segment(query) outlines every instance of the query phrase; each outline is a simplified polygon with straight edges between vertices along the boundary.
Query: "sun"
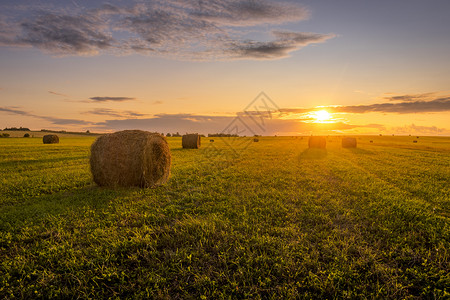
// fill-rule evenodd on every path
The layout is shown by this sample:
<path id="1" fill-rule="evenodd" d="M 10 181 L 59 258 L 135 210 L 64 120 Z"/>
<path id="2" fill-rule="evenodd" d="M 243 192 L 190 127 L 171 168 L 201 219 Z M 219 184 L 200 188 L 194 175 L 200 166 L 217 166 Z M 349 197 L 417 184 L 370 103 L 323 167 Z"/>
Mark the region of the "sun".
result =
<path id="1" fill-rule="evenodd" d="M 328 112 L 324 110 L 319 110 L 321 111 L 317 111 L 313 112 L 312 116 L 315 120 L 316 123 L 328 123 L 331 121 L 332 117 L 332 115 Z"/>

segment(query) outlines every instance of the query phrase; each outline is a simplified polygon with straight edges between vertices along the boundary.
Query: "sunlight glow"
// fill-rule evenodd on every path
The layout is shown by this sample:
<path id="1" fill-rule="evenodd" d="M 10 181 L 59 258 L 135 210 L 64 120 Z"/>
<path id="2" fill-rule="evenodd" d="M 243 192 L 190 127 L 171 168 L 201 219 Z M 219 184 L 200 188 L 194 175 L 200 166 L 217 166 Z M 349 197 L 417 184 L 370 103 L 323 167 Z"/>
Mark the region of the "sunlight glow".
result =
<path id="1" fill-rule="evenodd" d="M 316 123 L 331 123 L 333 122 L 331 114 L 325 110 L 319 110 L 321 111 L 316 111 L 312 113 L 312 117 L 314 118 Z"/>

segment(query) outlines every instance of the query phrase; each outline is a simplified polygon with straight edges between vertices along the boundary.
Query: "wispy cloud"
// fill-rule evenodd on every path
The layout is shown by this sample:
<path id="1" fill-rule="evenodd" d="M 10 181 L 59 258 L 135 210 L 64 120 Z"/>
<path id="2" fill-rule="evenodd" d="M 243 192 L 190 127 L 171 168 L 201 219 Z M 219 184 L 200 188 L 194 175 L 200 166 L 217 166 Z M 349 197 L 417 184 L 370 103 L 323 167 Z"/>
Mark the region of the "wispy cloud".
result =
<path id="1" fill-rule="evenodd" d="M 383 98 L 390 101 L 410 102 L 411 101 L 426 101 L 431 100 L 436 97 L 437 93 L 435 92 L 429 92 L 431 93 L 415 94 L 400 95 L 394 96 L 388 96 Z"/>
<path id="2" fill-rule="evenodd" d="M 59 96 L 68 97 L 70 97 L 64 94 L 60 93 L 59 93 L 52 91 L 48 91 L 48 93 Z"/>
<path id="3" fill-rule="evenodd" d="M 118 102 L 129 101 L 136 100 L 136 98 L 126 97 L 112 97 L 107 96 L 103 97 L 92 97 L 88 99 L 95 101 L 96 102 L 108 102 L 106 101 Z"/>
<path id="4" fill-rule="evenodd" d="M 97 108 L 90 111 L 84 112 L 86 114 L 100 115 L 105 116 L 121 118 L 140 117 L 146 116 L 149 114 L 144 114 L 136 112 L 130 111 L 121 111 L 105 108 Z"/>
<path id="5" fill-rule="evenodd" d="M 162 101 L 158 100 L 156 101 L 155 101 L 151 104 L 155 105 L 159 105 L 165 103 Z"/>
<path id="6" fill-rule="evenodd" d="M 12 107 L 0 107 L 0 112 L 5 112 L 10 114 L 14 114 L 18 115 L 31 117 L 47 121 L 57 125 L 87 125 L 92 123 L 87 121 L 77 119 L 73 119 L 59 118 L 47 116 L 38 115 L 22 110 Z"/>
<path id="7" fill-rule="evenodd" d="M 17 9 L 13 16 L 0 13 L 0 45 L 9 46 L 31 46 L 56 55 L 95 55 L 105 51 L 118 54 L 137 53 L 171 57 L 192 60 L 279 59 L 287 56 L 292 52 L 313 43 L 321 43 L 335 36 L 334 34 L 325 34 L 267 29 L 268 27 L 307 19 L 310 13 L 306 8 L 296 3 L 270 0 L 214 0 L 206 2 L 195 0 L 156 0 L 154 1 L 131 1 L 125 5 L 122 1 L 111 2 L 95 8 L 85 9 L 78 7 L 70 11 L 60 7 L 42 7 L 29 5 L 27 11 L 34 12 L 25 14 L 23 9 Z M 262 40 L 244 38 L 249 28 L 259 31 L 269 37 Z M 8 14 L 12 13 L 10 8 Z"/>

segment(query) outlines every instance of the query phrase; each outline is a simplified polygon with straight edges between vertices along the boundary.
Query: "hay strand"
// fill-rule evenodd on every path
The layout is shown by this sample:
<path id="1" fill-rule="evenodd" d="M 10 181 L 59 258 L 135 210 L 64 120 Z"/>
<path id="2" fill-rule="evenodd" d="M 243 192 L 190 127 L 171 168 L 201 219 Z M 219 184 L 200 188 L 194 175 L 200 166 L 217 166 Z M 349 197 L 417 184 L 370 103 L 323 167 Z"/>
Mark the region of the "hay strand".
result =
<path id="1" fill-rule="evenodd" d="M 43 143 L 46 144 L 54 144 L 59 143 L 59 137 L 56 135 L 44 135 L 43 138 Z"/>
<path id="2" fill-rule="evenodd" d="M 101 136 L 92 144 L 91 151 L 90 164 L 94 182 L 101 186 L 121 186 L 155 187 L 161 185 L 167 182 L 170 174 L 171 158 L 170 150 L 166 139 L 158 133 L 154 133 L 138 130 L 127 130 Z"/>
<path id="3" fill-rule="evenodd" d="M 201 138 L 199 134 L 187 134 L 182 136 L 182 147 L 188 149 L 197 149 L 200 147 L 201 143 Z"/>

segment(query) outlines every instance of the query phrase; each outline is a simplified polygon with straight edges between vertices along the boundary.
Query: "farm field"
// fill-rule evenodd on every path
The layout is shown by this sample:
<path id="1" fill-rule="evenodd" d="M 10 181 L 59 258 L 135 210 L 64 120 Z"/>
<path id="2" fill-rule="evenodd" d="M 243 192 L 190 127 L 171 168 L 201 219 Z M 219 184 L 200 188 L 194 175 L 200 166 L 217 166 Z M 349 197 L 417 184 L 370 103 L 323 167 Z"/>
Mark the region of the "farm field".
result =
<path id="1" fill-rule="evenodd" d="M 163 299 L 280 298 L 450 298 L 450 137 L 359 136 L 357 149 L 342 149 L 339 137 L 327 137 L 327 150 L 308 149 L 308 137 L 261 137 L 257 143 L 248 138 L 203 138 L 201 149 L 181 149 L 181 138 L 168 138 L 172 155 L 171 177 L 166 185 L 153 189 L 125 188 L 100 188 L 93 183 L 89 169 L 89 149 L 95 137 L 61 137 L 59 144 L 44 145 L 41 138 L 0 138 L 0 298 L 159 298 Z"/>

